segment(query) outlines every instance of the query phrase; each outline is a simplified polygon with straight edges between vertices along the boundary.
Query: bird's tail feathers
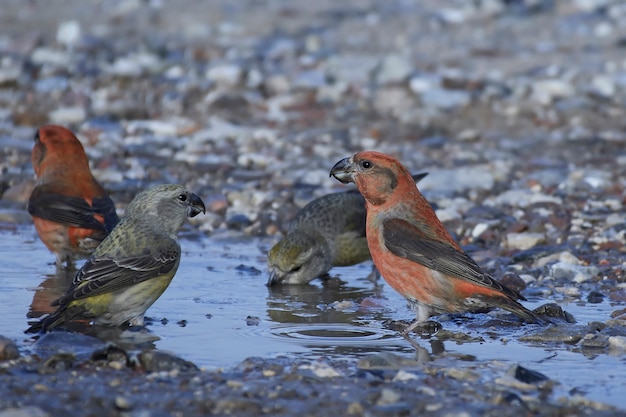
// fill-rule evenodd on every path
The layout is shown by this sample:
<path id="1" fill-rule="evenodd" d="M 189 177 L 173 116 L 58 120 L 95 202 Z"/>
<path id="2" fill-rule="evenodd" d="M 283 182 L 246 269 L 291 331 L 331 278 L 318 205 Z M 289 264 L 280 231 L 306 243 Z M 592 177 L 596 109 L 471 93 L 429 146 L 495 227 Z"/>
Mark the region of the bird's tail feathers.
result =
<path id="1" fill-rule="evenodd" d="M 24 333 L 45 333 L 71 320 L 78 315 L 78 312 L 66 306 L 61 306 L 60 308 L 37 321 L 29 322 L 30 326 Z"/>
<path id="2" fill-rule="evenodd" d="M 512 313 L 516 315 L 521 318 L 528 323 L 536 324 L 540 324 L 544 325 L 549 323 L 548 322 L 516 301 L 511 299 L 507 297 L 497 296 L 499 297 L 490 297 L 489 304 L 499 307 Z"/>

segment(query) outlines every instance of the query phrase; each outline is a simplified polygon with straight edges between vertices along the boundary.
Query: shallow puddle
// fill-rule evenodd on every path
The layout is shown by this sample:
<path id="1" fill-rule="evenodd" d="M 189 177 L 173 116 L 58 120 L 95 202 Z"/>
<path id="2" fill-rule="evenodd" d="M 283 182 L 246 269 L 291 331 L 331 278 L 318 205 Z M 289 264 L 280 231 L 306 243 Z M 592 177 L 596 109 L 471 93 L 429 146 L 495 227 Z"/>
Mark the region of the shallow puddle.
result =
<path id="1" fill-rule="evenodd" d="M 407 308 L 405 301 L 382 282 L 377 284 L 367 279 L 371 269 L 371 264 L 333 270 L 346 283 L 337 288 L 317 282 L 309 286 L 266 287 L 265 252 L 272 243 L 257 239 L 237 240 L 212 237 L 199 240 L 181 239 L 183 257 L 176 277 L 166 292 L 146 313 L 152 321 L 148 328 L 156 340 L 152 342 L 156 348 L 170 351 L 201 366 L 209 368 L 232 366 L 251 356 L 304 355 L 312 358 L 325 357 L 354 360 L 370 353 L 389 351 L 415 357 L 415 349 L 403 338 L 385 326 L 385 320 L 411 320 L 413 315 Z M 455 360 L 458 366 L 471 366 L 491 377 L 503 373 L 514 362 L 539 372 L 560 383 L 555 395 L 570 396 L 577 392 L 590 399 L 626 407 L 623 382 L 626 377 L 626 355 L 611 355 L 580 350 L 576 345 L 519 342 L 519 337 L 539 330 L 537 326 L 490 327 L 480 326 L 481 314 L 466 320 L 450 320 L 442 323 L 446 331 L 467 333 L 474 341 L 455 342 L 415 337 L 434 362 L 448 363 Z M 32 319 L 50 311 L 49 303 L 63 293 L 73 274 L 55 274 L 54 258 L 39 240 L 33 227 L 24 226 L 13 230 L 1 230 L 0 236 L 0 334 L 20 342 L 23 350 L 29 350 L 34 340 L 23 333 Z M 604 302 L 599 304 L 568 304 L 561 307 L 574 314 L 579 323 L 605 321 L 616 307 Z M 550 300 L 534 299 L 524 305 L 533 308 Z"/>

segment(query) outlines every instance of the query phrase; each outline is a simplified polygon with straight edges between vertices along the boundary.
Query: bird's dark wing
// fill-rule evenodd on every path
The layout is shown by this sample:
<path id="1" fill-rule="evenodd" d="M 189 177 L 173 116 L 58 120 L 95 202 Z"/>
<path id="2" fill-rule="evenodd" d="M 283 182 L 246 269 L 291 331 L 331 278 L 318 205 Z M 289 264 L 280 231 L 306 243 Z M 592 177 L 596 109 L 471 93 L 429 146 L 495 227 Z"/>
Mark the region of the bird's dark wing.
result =
<path id="1" fill-rule="evenodd" d="M 383 235 L 385 246 L 395 255 L 415 262 L 446 275 L 501 292 L 514 299 L 523 298 L 520 294 L 504 286 L 484 272 L 469 255 L 446 242 L 435 240 L 429 237 L 413 224 L 401 219 L 388 219 L 383 222 Z"/>
<path id="2" fill-rule="evenodd" d="M 118 218 L 112 200 L 107 197 L 93 199 L 94 207 L 90 206 L 86 200 L 82 198 L 63 195 L 46 192 L 44 189 L 36 188 L 29 199 L 28 208 L 29 213 L 33 216 L 56 222 L 71 227 L 91 229 L 104 232 L 103 238 L 118 223 Z M 93 216 L 97 214 L 103 216 L 105 220 L 104 225 Z"/>
<path id="3" fill-rule="evenodd" d="M 101 215 L 104 219 L 104 227 L 107 233 L 110 233 L 117 224 L 119 222 L 119 218 L 116 212 L 115 205 L 111 198 L 107 194 L 106 196 L 93 198 L 92 203 L 92 209 L 95 214 Z"/>
<path id="4" fill-rule="evenodd" d="M 145 253 L 139 256 L 119 257 L 102 256 L 89 258 L 74 279 L 72 286 L 65 295 L 53 304 L 62 305 L 74 300 L 107 293 L 122 289 L 153 278 L 171 273 L 178 265 L 180 258 L 180 247 L 178 243 L 172 240 L 170 245 L 163 246 L 153 253 Z"/>

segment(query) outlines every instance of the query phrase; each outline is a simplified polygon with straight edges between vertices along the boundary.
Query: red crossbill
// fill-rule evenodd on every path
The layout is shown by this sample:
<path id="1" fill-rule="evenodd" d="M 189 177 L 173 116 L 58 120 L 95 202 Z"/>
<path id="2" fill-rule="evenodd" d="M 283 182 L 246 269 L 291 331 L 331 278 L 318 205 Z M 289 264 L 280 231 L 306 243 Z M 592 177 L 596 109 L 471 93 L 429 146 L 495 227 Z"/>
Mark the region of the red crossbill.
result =
<path id="1" fill-rule="evenodd" d="M 450 312 L 462 312 L 485 306 L 500 307 L 515 314 L 528 322 L 541 322 L 540 318 L 517 302 L 516 299 L 526 300 L 521 295 L 503 285 L 485 273 L 451 236 L 437 217 L 433 209 L 419 191 L 406 168 L 391 156 L 371 151 L 363 151 L 336 163 L 330 174 L 343 183 L 354 182 L 366 201 L 367 216 L 366 235 L 373 262 L 388 284 L 406 298 L 417 311 L 417 318 L 405 331 L 405 335 L 432 315 Z"/>
<path id="2" fill-rule="evenodd" d="M 129 205 L 121 221 L 97 248 L 78 272 L 66 294 L 54 302 L 58 309 L 30 327 L 27 332 L 47 331 L 75 319 L 91 319 L 96 325 L 117 326 L 127 323 L 133 326 L 142 326 L 144 313 L 168 287 L 178 268 L 181 255 L 181 248 L 176 238 L 177 233 L 187 218 L 205 211 L 204 203 L 198 196 L 179 185 L 166 184 L 156 186 L 137 195 Z"/>
<path id="3" fill-rule="evenodd" d="M 289 225 L 287 234 L 269 250 L 267 261 L 270 273 L 267 285 L 284 284 L 305 284 L 316 278 L 325 274 L 333 267 L 354 265 L 371 259 L 365 235 L 366 214 L 365 201 L 357 190 L 349 191 L 325 195 L 312 201 L 299 211 Z M 427 172 L 412 177 L 417 182 L 425 177 Z"/>
<path id="4" fill-rule="evenodd" d="M 119 221 L 113 201 L 92 175 L 83 146 L 73 133 L 66 128 L 51 125 L 39 128 L 34 138 L 35 144 L 32 151 L 32 164 L 37 177 L 37 181 L 28 203 L 28 211 L 32 216 L 35 227 L 42 241 L 57 257 L 57 265 L 61 266 L 65 261 L 69 267 L 75 259 L 87 257 L 108 234 Z"/>

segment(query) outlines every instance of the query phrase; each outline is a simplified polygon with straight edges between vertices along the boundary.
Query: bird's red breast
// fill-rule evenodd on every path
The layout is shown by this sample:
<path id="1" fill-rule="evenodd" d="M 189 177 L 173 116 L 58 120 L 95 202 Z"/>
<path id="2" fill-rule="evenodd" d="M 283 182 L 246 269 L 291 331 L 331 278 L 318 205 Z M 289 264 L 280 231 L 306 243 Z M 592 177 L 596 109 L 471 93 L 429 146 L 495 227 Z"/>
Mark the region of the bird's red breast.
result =
<path id="1" fill-rule="evenodd" d="M 31 156 L 33 167 L 37 177 L 37 181 L 29 200 L 28 209 L 33 218 L 34 224 L 41 239 L 49 249 L 57 254 L 58 260 L 66 260 L 76 257 L 85 257 L 103 240 L 119 220 L 112 201 L 104 189 L 95 179 L 90 170 L 88 160 L 82 145 L 73 133 L 64 127 L 51 125 L 42 127 L 37 131 Z"/>

